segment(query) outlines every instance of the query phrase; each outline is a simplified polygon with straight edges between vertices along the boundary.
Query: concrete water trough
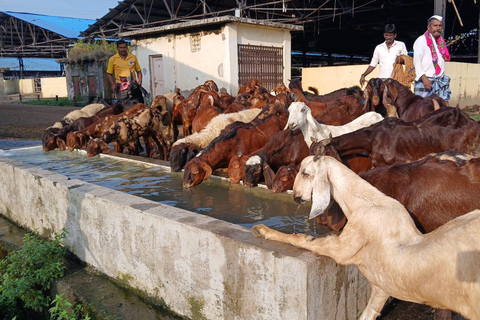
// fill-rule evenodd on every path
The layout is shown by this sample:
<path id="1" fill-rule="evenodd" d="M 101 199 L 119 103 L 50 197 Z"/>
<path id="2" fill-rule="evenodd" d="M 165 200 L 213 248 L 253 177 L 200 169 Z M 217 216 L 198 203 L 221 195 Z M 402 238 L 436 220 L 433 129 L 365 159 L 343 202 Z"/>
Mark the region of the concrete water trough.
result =
<path id="1" fill-rule="evenodd" d="M 339 266 L 330 258 L 317 256 L 304 250 L 287 245 L 254 238 L 248 228 L 183 209 L 83 181 L 0 155 L 0 214 L 27 230 L 36 230 L 42 235 L 51 237 L 65 228 L 68 232 L 65 243 L 76 256 L 105 275 L 128 284 L 132 288 L 154 300 L 161 302 L 177 314 L 193 319 L 250 319 L 254 320 L 303 319 L 356 319 L 366 305 L 370 288 L 355 266 Z M 92 169 L 91 175 L 99 174 Z"/>

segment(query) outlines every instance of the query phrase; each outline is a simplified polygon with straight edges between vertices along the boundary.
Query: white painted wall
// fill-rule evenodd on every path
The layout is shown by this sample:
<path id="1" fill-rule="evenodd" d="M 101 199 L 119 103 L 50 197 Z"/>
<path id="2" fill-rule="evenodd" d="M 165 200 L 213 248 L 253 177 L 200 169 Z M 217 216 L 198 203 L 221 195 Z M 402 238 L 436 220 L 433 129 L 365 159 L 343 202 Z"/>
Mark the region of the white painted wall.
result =
<path id="1" fill-rule="evenodd" d="M 143 74 L 143 86 L 151 92 L 150 56 L 159 54 L 163 56 L 165 82 L 165 91 L 170 92 L 178 88 L 182 90 L 191 90 L 208 80 L 214 80 L 219 88 L 224 87 L 232 94 L 236 94 L 238 90 L 238 44 L 245 44 L 280 47 L 284 47 L 284 83 L 291 77 L 291 36 L 289 30 L 241 23 L 229 23 L 215 31 L 204 31 L 196 33 L 188 33 L 180 35 L 169 34 L 145 39 L 132 40 L 133 52 L 137 57 L 142 68 Z M 199 50 L 194 50 L 191 41 L 196 38 L 200 44 Z"/>

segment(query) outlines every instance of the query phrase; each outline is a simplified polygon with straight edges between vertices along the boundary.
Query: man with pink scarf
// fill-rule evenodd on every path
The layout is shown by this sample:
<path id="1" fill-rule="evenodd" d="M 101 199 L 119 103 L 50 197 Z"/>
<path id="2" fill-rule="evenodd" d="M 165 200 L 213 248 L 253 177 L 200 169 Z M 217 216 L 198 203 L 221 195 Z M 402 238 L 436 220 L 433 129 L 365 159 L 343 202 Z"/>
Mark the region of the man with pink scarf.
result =
<path id="1" fill-rule="evenodd" d="M 427 30 L 424 34 L 417 38 L 413 46 L 414 54 L 414 64 L 416 76 L 414 90 L 416 94 L 425 97 L 433 94 L 437 94 L 446 101 L 450 100 L 451 92 L 449 86 L 450 82 L 450 78 L 445 75 L 445 61 L 450 61 L 450 56 L 445 42 L 441 35 L 443 29 L 442 16 L 434 15 L 428 19 Z"/>

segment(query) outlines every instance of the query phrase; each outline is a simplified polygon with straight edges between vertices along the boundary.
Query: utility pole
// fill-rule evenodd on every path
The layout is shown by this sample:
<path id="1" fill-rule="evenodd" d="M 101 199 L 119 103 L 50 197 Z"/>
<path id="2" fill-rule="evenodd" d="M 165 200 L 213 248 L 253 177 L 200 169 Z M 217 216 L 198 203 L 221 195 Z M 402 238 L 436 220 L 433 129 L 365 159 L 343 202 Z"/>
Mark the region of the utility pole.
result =
<path id="1" fill-rule="evenodd" d="M 19 59 L 18 57 L 19 67 L 20 75 L 20 79 L 23 79 L 24 72 L 25 70 L 23 60 L 24 59 L 20 57 Z"/>
<path id="2" fill-rule="evenodd" d="M 443 38 L 444 34 L 446 26 L 446 14 L 445 16 L 446 10 L 446 0 L 434 0 L 434 9 L 433 11 L 435 15 L 439 15 L 443 17 L 443 22 L 442 20 L 443 26 L 442 36 Z"/>

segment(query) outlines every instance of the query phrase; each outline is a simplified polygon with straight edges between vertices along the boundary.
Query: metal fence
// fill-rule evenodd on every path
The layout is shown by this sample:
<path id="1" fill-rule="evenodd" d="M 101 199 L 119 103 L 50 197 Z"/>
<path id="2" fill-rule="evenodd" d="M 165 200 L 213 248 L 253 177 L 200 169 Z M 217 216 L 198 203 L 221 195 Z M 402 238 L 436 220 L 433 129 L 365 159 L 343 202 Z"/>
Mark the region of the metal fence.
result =
<path id="1" fill-rule="evenodd" d="M 283 72 L 284 68 L 283 57 L 283 47 L 271 47 L 251 45 L 244 45 L 238 44 L 239 64 L 239 87 L 246 83 L 250 79 L 254 78 L 260 81 L 266 89 L 273 90 L 278 85 L 283 83 Z"/>

